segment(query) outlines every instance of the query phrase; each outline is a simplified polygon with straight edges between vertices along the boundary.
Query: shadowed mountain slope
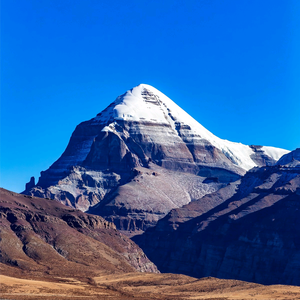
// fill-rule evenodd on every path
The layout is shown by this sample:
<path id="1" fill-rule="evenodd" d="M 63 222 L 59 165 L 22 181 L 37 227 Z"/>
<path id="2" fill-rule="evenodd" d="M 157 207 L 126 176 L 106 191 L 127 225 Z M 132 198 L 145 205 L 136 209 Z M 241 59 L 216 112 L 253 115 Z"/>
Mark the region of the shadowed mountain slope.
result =
<path id="1" fill-rule="evenodd" d="M 181 208 L 173 210 L 154 227 L 149 229 L 142 235 L 133 238 L 162 272 L 181 273 L 197 277 L 212 276 L 220 278 L 238 279 L 266 284 L 287 284 L 300 285 L 300 163 L 299 158 L 300 148 L 280 158 L 276 166 L 255 168 L 247 172 L 237 187 L 230 185 L 216 192 L 206 196 Z M 211 210 L 206 204 L 212 201 L 216 204 Z M 232 191 L 237 188 L 236 193 Z"/>

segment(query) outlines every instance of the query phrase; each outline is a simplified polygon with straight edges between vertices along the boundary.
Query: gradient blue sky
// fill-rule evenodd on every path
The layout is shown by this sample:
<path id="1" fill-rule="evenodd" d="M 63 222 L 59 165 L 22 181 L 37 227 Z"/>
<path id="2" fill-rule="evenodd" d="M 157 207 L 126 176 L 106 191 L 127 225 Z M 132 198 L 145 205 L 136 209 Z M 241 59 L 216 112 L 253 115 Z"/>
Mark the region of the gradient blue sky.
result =
<path id="1" fill-rule="evenodd" d="M 166 94 L 210 131 L 222 138 L 246 144 L 275 146 L 291 150 L 300 147 L 300 94 L 299 90 L 300 68 L 300 1 L 216 0 L 180 1 L 160 0 L 109 1 L 103 0 L 1 0 L 1 186 L 20 193 L 31 176 L 38 177 L 40 171 L 47 169 L 63 152 L 76 125 L 93 117 L 108 105 L 120 94 L 142 82 L 152 85 Z"/>

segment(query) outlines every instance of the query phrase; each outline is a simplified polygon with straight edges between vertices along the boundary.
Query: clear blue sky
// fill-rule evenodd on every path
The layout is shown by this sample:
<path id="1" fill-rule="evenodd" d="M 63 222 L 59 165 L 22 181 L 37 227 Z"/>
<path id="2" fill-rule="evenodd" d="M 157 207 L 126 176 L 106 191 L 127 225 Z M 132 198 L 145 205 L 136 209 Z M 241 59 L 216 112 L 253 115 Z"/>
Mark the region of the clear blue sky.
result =
<path id="1" fill-rule="evenodd" d="M 76 125 L 95 116 L 120 94 L 141 83 L 153 85 L 171 98 L 210 131 L 222 138 L 246 144 L 275 146 L 291 150 L 300 147 L 300 94 L 299 89 L 300 75 L 300 1 L 296 0 L 234 0 L 191 0 L 187 1 L 163 0 L 131 0 L 127 1 L 87 0 L 1 0 L 1 179 L 0 186 L 20 193 L 31 176 L 38 177 L 40 171 L 47 169 L 63 152 Z"/>

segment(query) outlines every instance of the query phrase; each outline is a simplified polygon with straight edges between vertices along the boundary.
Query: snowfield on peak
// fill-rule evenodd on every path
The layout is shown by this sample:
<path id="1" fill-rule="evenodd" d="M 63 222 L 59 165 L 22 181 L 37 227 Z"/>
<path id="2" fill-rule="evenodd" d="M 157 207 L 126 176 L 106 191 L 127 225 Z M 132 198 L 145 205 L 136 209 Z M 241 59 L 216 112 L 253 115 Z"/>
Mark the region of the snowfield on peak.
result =
<path id="1" fill-rule="evenodd" d="M 187 125 L 193 136 L 192 140 L 206 140 L 214 146 L 222 151 L 222 153 L 236 165 L 246 171 L 258 165 L 251 157 L 254 153 L 253 149 L 247 145 L 226 140 L 221 139 L 214 135 L 188 114 L 169 98 L 157 89 L 147 84 L 140 84 L 119 97 L 108 107 L 94 119 L 97 122 L 106 123 L 109 125 L 104 127 L 102 131 L 114 131 L 114 122 L 117 120 L 146 122 L 170 125 L 174 130 L 180 125 Z M 259 149 L 266 155 L 272 158 L 276 161 L 283 155 L 291 152 L 284 149 L 263 146 Z"/>
<path id="2" fill-rule="evenodd" d="M 290 152 L 290 151 L 279 148 L 268 146 L 263 146 L 262 149 L 267 155 L 273 158 L 277 161 L 278 160 L 284 155 Z"/>

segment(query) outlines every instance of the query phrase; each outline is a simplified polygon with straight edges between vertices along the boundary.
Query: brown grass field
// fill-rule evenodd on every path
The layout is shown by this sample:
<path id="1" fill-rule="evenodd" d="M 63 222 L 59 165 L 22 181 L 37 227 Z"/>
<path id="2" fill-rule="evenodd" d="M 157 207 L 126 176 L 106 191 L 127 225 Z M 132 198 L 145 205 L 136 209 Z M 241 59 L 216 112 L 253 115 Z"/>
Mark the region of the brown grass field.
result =
<path id="1" fill-rule="evenodd" d="M 74 278 L 62 278 L 58 277 L 38 280 L 19 278 L 0 275 L 0 299 L 13 299 L 17 300 L 38 299 L 46 300 L 51 299 L 63 300 L 70 299 L 148 299 L 186 299 L 235 300 L 251 300 L 296 299 L 300 299 L 300 287 L 293 286 L 275 285 L 267 286 L 234 280 L 224 280 L 212 278 L 208 278 L 198 279 L 182 275 L 168 274 L 138 273 L 128 273 L 124 274 L 118 274 L 104 275 L 81 281 Z"/>

